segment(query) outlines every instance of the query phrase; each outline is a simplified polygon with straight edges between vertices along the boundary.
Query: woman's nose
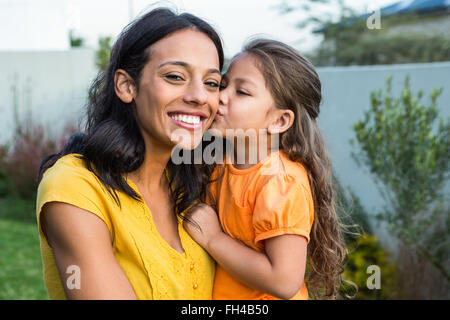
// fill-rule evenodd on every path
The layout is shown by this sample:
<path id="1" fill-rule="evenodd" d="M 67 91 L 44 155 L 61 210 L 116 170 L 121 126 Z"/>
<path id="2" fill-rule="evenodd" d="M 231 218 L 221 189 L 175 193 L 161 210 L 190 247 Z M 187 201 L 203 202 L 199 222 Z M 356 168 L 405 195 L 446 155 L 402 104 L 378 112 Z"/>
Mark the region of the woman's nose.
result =
<path id="1" fill-rule="evenodd" d="M 208 98 L 208 94 L 207 90 L 202 82 L 195 81 L 190 84 L 186 93 L 184 96 L 184 101 L 189 104 L 192 105 L 201 105 L 199 106 L 206 104 Z"/>

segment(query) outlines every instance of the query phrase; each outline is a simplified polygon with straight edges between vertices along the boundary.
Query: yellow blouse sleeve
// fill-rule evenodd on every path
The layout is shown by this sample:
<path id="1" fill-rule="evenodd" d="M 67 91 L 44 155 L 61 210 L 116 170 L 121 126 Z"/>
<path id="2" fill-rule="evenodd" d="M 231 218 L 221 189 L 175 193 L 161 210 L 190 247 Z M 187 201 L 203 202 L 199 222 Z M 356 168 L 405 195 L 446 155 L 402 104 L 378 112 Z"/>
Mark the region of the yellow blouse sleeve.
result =
<path id="1" fill-rule="evenodd" d="M 84 166 L 83 160 L 79 159 L 74 155 L 69 155 L 60 159 L 50 168 L 45 172 L 38 188 L 36 210 L 39 231 L 43 237 L 40 222 L 40 217 L 43 206 L 47 203 L 52 202 L 62 202 L 70 204 L 90 212 L 94 214 L 104 221 L 111 233 L 111 221 L 108 215 L 107 204 L 107 191 L 93 173 Z"/>
<path id="2" fill-rule="evenodd" d="M 253 218 L 253 225 L 255 233 L 255 244 L 260 241 L 273 237 L 285 234 L 295 234 L 303 236 L 309 243 L 310 237 L 309 236 L 313 220 L 314 213 L 310 193 L 303 185 L 296 182 L 295 178 L 288 174 L 280 174 L 271 178 L 262 188 L 258 194 L 255 204 Z"/>

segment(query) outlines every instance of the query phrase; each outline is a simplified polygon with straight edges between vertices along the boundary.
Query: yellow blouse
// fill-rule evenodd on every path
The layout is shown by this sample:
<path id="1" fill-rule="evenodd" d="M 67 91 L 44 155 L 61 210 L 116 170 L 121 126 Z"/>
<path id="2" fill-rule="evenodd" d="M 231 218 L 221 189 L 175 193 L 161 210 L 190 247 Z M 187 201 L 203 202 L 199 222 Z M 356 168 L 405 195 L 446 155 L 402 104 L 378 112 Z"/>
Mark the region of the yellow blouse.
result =
<path id="1" fill-rule="evenodd" d="M 180 218 L 178 228 L 180 239 L 184 249 L 184 253 L 180 253 L 173 248 L 160 236 L 153 221 L 151 213 L 147 205 L 143 202 L 136 201 L 122 192 L 117 192 L 121 205 L 121 209 L 116 203 L 97 177 L 85 167 L 84 162 L 74 153 L 61 158 L 49 169 L 45 173 L 38 188 L 36 212 L 38 222 L 43 205 L 49 202 L 56 201 L 70 204 L 91 212 L 101 218 L 107 226 L 110 232 L 113 250 L 117 260 L 128 279 L 138 299 L 161 299 L 165 300 L 180 299 L 192 300 L 197 299 L 211 299 L 215 269 L 215 262 L 188 234 L 184 229 Z M 38 224 L 45 282 L 50 299 L 66 299 L 52 251 Z M 128 180 L 129 185 L 139 194 L 135 184 Z"/>

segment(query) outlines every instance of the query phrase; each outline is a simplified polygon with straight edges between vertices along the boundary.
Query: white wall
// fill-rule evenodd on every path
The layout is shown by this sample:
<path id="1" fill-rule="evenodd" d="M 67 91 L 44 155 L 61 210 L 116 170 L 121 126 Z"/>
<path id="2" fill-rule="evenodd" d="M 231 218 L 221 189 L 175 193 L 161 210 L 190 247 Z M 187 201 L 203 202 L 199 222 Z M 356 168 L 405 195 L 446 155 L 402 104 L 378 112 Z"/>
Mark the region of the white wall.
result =
<path id="1" fill-rule="evenodd" d="M 75 122 L 80 118 L 87 95 L 89 85 L 96 73 L 94 62 L 95 52 L 90 49 L 75 49 L 67 51 L 11 52 L 0 52 L 0 129 L 0 143 L 11 139 L 13 126 L 13 110 L 14 100 L 13 87 L 16 87 L 18 101 L 17 106 L 21 114 L 31 111 L 34 119 L 42 123 L 56 133 L 62 128 L 69 119 Z"/>

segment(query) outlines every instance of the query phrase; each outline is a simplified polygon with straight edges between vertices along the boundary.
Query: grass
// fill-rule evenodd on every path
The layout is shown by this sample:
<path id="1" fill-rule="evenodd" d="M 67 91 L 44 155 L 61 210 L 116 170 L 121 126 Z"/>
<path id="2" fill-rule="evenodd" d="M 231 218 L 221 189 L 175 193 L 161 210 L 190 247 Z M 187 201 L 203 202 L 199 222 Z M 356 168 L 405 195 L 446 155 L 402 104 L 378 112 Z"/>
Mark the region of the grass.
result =
<path id="1" fill-rule="evenodd" d="M 44 284 L 38 232 L 36 223 L 34 217 L 34 200 L 26 200 L 12 196 L 0 198 L 0 300 L 6 299 L 15 300 L 33 300 L 48 299 L 47 293 Z"/>

